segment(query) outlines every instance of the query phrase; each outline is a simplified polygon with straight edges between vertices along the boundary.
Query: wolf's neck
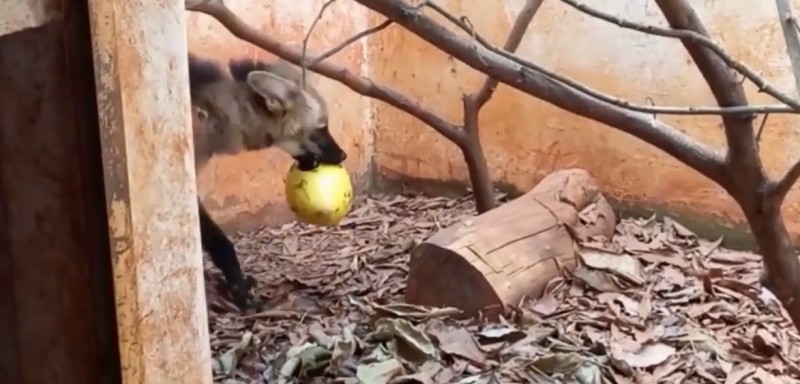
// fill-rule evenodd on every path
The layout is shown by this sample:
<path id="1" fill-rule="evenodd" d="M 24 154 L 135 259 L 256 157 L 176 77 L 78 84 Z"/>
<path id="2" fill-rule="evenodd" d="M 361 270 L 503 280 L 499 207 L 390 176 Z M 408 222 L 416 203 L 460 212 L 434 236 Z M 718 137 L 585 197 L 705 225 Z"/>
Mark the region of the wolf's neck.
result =
<path id="1" fill-rule="evenodd" d="M 201 137 L 196 139 L 204 144 L 204 153 L 209 156 L 224 154 L 232 155 L 245 151 L 262 149 L 273 145 L 276 125 L 276 121 L 262 111 L 258 111 L 254 104 L 252 91 L 240 83 L 229 81 L 208 85 L 193 102 L 209 113 L 202 131 Z"/>

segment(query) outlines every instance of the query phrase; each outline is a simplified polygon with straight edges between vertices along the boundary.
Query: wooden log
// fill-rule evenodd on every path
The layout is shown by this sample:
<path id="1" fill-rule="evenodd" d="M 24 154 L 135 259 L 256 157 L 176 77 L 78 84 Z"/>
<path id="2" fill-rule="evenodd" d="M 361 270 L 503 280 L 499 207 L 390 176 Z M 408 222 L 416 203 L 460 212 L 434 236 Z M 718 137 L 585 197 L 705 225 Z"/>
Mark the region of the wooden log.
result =
<path id="1" fill-rule="evenodd" d="M 560 274 L 560 268 L 574 268 L 576 259 L 575 241 L 595 236 L 612 237 L 617 220 L 615 213 L 588 172 L 581 169 L 565 169 L 550 174 L 528 193 L 490 211 L 445 229 L 415 247 L 411 252 L 409 273 L 405 299 L 407 303 L 439 307 L 451 306 L 463 310 L 466 318 L 482 312 L 485 316 L 493 317 L 501 312 L 505 304 L 517 304 L 523 296 L 539 297 L 548 281 Z"/>

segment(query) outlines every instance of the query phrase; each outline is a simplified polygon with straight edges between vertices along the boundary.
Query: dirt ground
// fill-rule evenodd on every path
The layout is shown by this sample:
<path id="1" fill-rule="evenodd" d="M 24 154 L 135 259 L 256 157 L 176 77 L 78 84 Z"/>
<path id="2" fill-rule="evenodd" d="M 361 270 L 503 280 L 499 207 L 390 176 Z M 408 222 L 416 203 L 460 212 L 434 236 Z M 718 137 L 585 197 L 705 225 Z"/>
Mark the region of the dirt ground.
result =
<path id="1" fill-rule="evenodd" d="M 258 293 L 271 300 L 269 311 L 242 316 L 212 288 L 207 289 L 216 383 L 578 383 L 584 384 L 607 383 L 800 383 L 800 338 L 773 295 L 759 286 L 760 259 L 757 255 L 723 249 L 719 240 L 702 240 L 673 220 L 622 220 L 613 239 L 585 245 L 579 252 L 582 264 L 570 274 L 552 280 L 542 298 L 524 301 L 519 308 L 510 308 L 504 322 L 456 321 L 448 318 L 449 310 L 414 307 L 402 304 L 409 249 L 440 229 L 474 213 L 470 198 L 453 199 L 412 196 L 373 196 L 356 201 L 353 212 L 338 228 L 324 229 L 295 223 L 235 237 L 244 268 L 259 281 Z M 220 274 L 206 261 L 207 280 L 218 282 Z"/>

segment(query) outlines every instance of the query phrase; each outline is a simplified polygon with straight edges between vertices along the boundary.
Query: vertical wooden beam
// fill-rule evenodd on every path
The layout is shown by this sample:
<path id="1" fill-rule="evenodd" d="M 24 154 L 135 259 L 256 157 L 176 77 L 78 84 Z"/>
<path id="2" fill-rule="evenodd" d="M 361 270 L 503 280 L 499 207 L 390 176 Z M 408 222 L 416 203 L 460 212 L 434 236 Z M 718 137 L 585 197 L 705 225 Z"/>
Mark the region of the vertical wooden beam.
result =
<path id="1" fill-rule="evenodd" d="M 75 153 L 71 154 L 78 161 L 80 190 L 83 231 L 80 242 L 86 248 L 85 255 L 89 263 L 88 272 L 92 295 L 83 299 L 92 301 L 94 322 L 90 324 L 95 336 L 95 360 L 92 365 L 94 375 L 91 380 L 95 384 L 117 384 L 121 382 L 121 376 L 111 253 L 109 239 L 107 211 L 105 201 L 104 169 L 103 164 L 93 63 L 93 55 L 88 2 L 83 0 L 61 0 L 64 11 L 64 48 L 68 70 L 64 75 L 64 85 L 69 85 L 70 92 L 64 97 L 68 100 L 57 100 L 58 105 L 71 113 L 74 118 L 76 141 Z M 83 322 L 88 315 L 84 313 L 77 319 Z M 63 113 L 64 119 L 70 113 Z"/>
<path id="2" fill-rule="evenodd" d="M 184 0 L 127 1 L 89 0 L 96 81 L 112 253 L 122 376 L 125 383 L 211 383 L 210 352 L 199 234 L 197 203 L 190 125 Z"/>

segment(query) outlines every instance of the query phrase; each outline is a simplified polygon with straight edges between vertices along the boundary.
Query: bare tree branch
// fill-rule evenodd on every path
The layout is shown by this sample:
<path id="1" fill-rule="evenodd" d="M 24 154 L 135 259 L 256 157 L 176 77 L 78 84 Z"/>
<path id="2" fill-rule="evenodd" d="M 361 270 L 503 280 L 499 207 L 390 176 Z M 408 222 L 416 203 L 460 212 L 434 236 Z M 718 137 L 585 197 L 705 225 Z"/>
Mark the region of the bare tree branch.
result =
<path id="1" fill-rule="evenodd" d="M 476 208 L 479 213 L 485 212 L 495 207 L 491 178 L 482 148 L 479 131 L 479 115 L 482 108 L 489 100 L 493 94 L 499 81 L 488 75 L 477 92 L 470 95 L 464 95 L 462 99 L 464 116 L 464 130 L 467 138 L 465 147 L 461 150 L 465 152 L 465 158 L 472 180 L 473 191 L 476 198 Z M 504 45 L 506 51 L 513 52 L 517 50 L 533 18 L 544 0 L 527 0 L 525 5 L 518 15 L 514 22 Z M 466 156 L 467 152 L 471 156 Z"/>
<path id="2" fill-rule="evenodd" d="M 516 38 L 513 27 L 504 50 L 496 47 L 477 34 L 466 18 L 459 19 L 427 0 L 416 7 L 402 0 L 355 0 L 361 4 L 387 17 L 388 21 L 370 30 L 379 31 L 394 22 L 451 56 L 490 77 L 476 94 L 465 98 L 465 125 L 474 127 L 474 131 L 462 130 L 392 89 L 375 83 L 324 60 L 359 38 L 375 32 L 364 31 L 315 60 L 307 68 L 348 86 L 357 93 L 383 101 L 419 119 L 453 142 L 462 150 L 469 165 L 478 163 L 470 153 L 483 154 L 477 140 L 477 112 L 491 97 L 497 83 L 501 82 L 558 107 L 625 132 L 656 147 L 723 186 L 731 194 L 742 209 L 763 255 L 768 287 L 780 299 L 796 326 L 800 330 L 800 267 L 780 210 L 782 200 L 800 175 L 800 161 L 794 164 L 778 182 L 770 182 L 760 161 L 753 125 L 754 118 L 741 84 L 729 68 L 738 70 L 765 91 L 799 112 L 800 102 L 777 91 L 743 64 L 736 62 L 707 37 L 707 32 L 687 0 L 656 0 L 669 24 L 678 30 L 644 26 L 644 32 L 680 39 L 706 80 L 719 105 L 729 149 L 726 156 L 651 116 L 629 110 L 631 104 L 595 91 L 572 80 L 546 70 L 511 53 L 519 43 L 525 27 Z M 302 52 L 283 45 L 245 23 L 219 0 L 186 0 L 186 9 L 207 14 L 216 19 L 234 35 L 297 65 L 307 65 L 305 48 L 311 32 L 306 36 Z M 427 5 L 470 34 L 471 40 L 458 35 L 423 13 L 420 8 Z M 637 30 L 638 25 L 617 19 L 620 26 Z M 761 106 L 771 113 L 786 113 L 775 106 Z M 571 0 L 562 0 L 586 12 L 587 8 Z M 523 10 L 515 24 L 522 24 L 525 14 Z M 528 7 L 542 0 L 528 0 Z M 325 7 L 335 0 L 327 0 Z M 792 26 L 798 26 L 791 17 Z"/>
<path id="3" fill-rule="evenodd" d="M 733 116 L 723 116 L 724 130 L 729 147 L 727 161 L 728 169 L 727 180 L 717 180 L 739 204 L 749 224 L 763 257 L 764 273 L 762 277 L 765 286 L 773 292 L 780 300 L 796 327 L 800 328 L 800 266 L 781 213 L 783 199 L 793 183 L 800 175 L 800 165 L 794 164 L 778 183 L 770 182 L 762 165 L 753 131 L 753 119 Z M 737 105 L 746 105 L 747 101 L 743 88 L 720 57 L 695 39 L 683 38 L 682 42 L 706 80 L 719 104 L 724 106 Z M 655 0 L 672 28 L 691 30 L 702 35 L 707 35 L 706 30 L 687 0 Z"/>
<path id="4" fill-rule="evenodd" d="M 797 24 L 792 12 L 790 4 L 788 0 L 776 0 L 776 4 L 783 33 L 786 44 L 787 54 L 790 60 L 796 84 L 796 91 L 800 96 L 800 39 L 798 36 Z M 769 194 L 778 200 L 779 205 L 800 177 L 800 159 L 789 168 L 783 176 L 770 186 Z"/>
<path id="5" fill-rule="evenodd" d="M 361 4 L 387 17 L 419 37 L 473 68 L 497 79 L 506 84 L 561 108 L 618 129 L 642 140 L 660 149 L 709 178 L 716 180 L 720 178 L 724 171 L 724 159 L 721 154 L 689 136 L 647 115 L 630 111 L 608 102 L 596 99 L 539 70 L 531 68 L 524 60 L 517 58 L 512 54 L 498 52 L 481 46 L 474 46 L 467 40 L 439 24 L 416 7 L 400 0 L 355 0 Z M 450 14 L 448 19 L 459 20 Z"/>
<path id="6" fill-rule="evenodd" d="M 800 161 L 796 161 L 784 174 L 777 182 L 773 183 L 769 189 L 768 194 L 778 199 L 780 204 L 785 197 L 800 177 Z"/>
<path id="7" fill-rule="evenodd" d="M 600 92 L 567 77 L 546 69 L 505 50 L 496 47 L 475 32 L 471 25 L 456 17 L 440 6 L 432 2 L 426 2 L 427 7 L 432 9 L 469 34 L 474 40 L 487 49 L 532 70 L 538 71 L 547 76 L 579 91 L 602 101 L 633 111 L 654 114 L 685 115 L 716 115 L 754 113 L 789 113 L 793 114 L 800 113 L 800 111 L 785 105 L 749 106 L 723 107 L 716 106 L 712 107 L 677 107 L 645 106 L 632 103 Z"/>
<path id="8" fill-rule="evenodd" d="M 367 36 L 383 30 L 393 23 L 391 20 L 387 20 L 377 26 L 366 29 L 352 36 L 333 48 L 313 59 L 310 63 L 312 66 L 329 58 L 336 54 L 351 44 Z"/>
<path id="9" fill-rule="evenodd" d="M 573 0 L 560 0 L 564 3 L 586 14 L 614 24 L 620 27 L 658 36 L 682 39 L 684 43 L 689 40 L 694 44 L 702 45 L 712 51 L 726 64 L 753 82 L 759 89 L 796 110 L 800 112 L 800 101 L 781 92 L 758 75 L 755 71 L 745 64 L 734 59 L 719 45 L 711 40 L 708 36 L 690 29 L 679 28 L 671 29 L 648 25 L 643 25 L 625 20 L 594 9 L 586 5 Z"/>
<path id="10" fill-rule="evenodd" d="M 790 60 L 796 84 L 796 95 L 800 96 L 800 39 L 798 36 L 790 3 L 788 0 L 776 0 L 776 5 L 786 45 L 787 54 Z"/>
<path id="11" fill-rule="evenodd" d="M 332 5 L 336 0 L 327 0 L 322 6 L 319 11 L 317 15 L 310 26 L 302 42 L 302 46 L 301 61 L 300 65 L 302 69 L 302 83 L 303 87 L 306 87 L 307 59 L 307 46 L 314 29 L 323 16 L 328 7 Z"/>
<path id="12" fill-rule="evenodd" d="M 759 126 L 758 130 L 756 134 L 756 143 L 760 143 L 761 138 L 769 116 L 769 114 L 764 114 L 764 115 Z"/>
<path id="13" fill-rule="evenodd" d="M 464 133 L 453 124 L 427 109 L 418 102 L 388 87 L 352 73 L 344 67 L 326 61 L 324 62 L 313 62 L 307 67 L 311 70 L 347 86 L 356 93 L 382 101 L 415 117 L 458 145 L 465 139 Z M 267 34 L 256 29 L 247 24 L 227 7 L 222 0 L 186 0 L 186 10 L 207 14 L 216 19 L 237 38 L 255 45 L 281 58 L 297 65 L 301 65 L 302 52 L 281 43 Z"/>
<path id="14" fill-rule="evenodd" d="M 685 35 L 681 37 L 681 41 L 701 72 L 720 106 L 743 106 L 749 104 L 743 88 L 720 55 L 706 44 L 702 43 L 698 36 L 708 41 L 706 29 L 690 5 L 684 0 L 655 0 L 672 28 L 691 31 L 692 35 Z M 740 183 L 754 185 L 764 176 L 763 169 L 758 152 L 751 117 L 741 116 L 722 115 L 726 139 L 729 147 L 727 161 L 737 174 L 734 180 Z"/>
<path id="15" fill-rule="evenodd" d="M 541 6 L 544 0 L 528 0 L 512 26 L 503 48 L 506 52 L 514 53 L 518 48 L 533 18 Z M 493 94 L 499 82 L 495 79 L 491 77 L 487 77 L 483 84 L 477 93 L 472 96 L 478 111 L 486 104 Z"/>

